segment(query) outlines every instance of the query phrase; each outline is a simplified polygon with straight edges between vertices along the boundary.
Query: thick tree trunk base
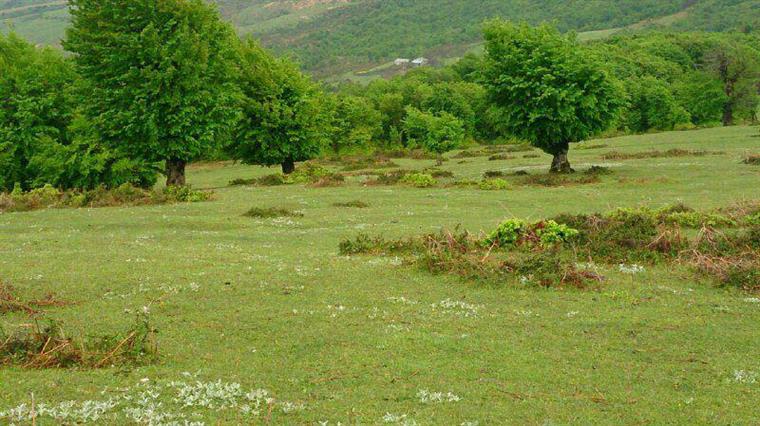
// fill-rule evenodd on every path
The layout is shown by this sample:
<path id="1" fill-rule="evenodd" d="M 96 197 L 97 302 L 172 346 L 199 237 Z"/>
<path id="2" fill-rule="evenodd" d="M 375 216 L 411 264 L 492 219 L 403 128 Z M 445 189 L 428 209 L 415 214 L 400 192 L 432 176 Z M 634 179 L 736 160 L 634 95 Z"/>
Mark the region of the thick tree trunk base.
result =
<path id="1" fill-rule="evenodd" d="M 175 186 L 185 186 L 186 182 L 185 173 L 186 163 L 184 160 L 174 159 L 166 160 L 166 175 L 167 179 L 166 184 L 167 187 Z"/>
<path id="2" fill-rule="evenodd" d="M 730 126 L 734 124 L 733 110 L 730 106 L 726 106 L 725 108 L 724 106 L 724 111 L 722 121 L 723 126 Z"/>
<path id="3" fill-rule="evenodd" d="M 574 173 L 575 171 L 571 166 L 568 157 L 568 150 L 562 150 L 564 151 L 555 154 L 552 163 L 550 170 L 550 173 Z"/>
<path id="4" fill-rule="evenodd" d="M 295 170 L 295 162 L 291 159 L 286 159 L 282 164 L 282 173 L 286 175 L 292 174 Z"/>

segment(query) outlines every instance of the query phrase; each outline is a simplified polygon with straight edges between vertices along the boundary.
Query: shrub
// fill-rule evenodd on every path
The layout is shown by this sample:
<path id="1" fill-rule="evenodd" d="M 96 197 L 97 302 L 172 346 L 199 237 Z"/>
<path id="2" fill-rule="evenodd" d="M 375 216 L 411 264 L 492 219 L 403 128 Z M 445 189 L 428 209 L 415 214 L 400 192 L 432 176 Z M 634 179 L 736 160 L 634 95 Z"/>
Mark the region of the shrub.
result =
<path id="1" fill-rule="evenodd" d="M 493 154 L 495 155 L 491 155 L 488 159 L 489 161 L 493 161 L 508 160 L 515 159 L 515 157 L 507 154 Z"/>
<path id="2" fill-rule="evenodd" d="M 528 226 L 524 221 L 517 219 L 510 219 L 502 222 L 498 225 L 496 229 L 489 234 L 485 241 L 489 245 L 497 245 L 503 247 L 515 245 L 525 232 Z"/>
<path id="3" fill-rule="evenodd" d="M 315 188 L 324 187 L 333 187 L 342 186 L 345 182 L 345 176 L 338 174 L 328 174 L 328 175 L 321 177 L 317 180 L 308 185 Z"/>
<path id="4" fill-rule="evenodd" d="M 162 190 L 148 190 L 135 187 L 130 184 L 124 184 L 112 189 L 101 187 L 84 191 L 60 191 L 48 185 L 28 192 L 16 190 L 10 194 L 0 194 L 0 211 L 27 211 L 45 208 L 65 208 L 98 207 L 130 205 L 142 205 L 206 201 L 213 197 L 213 193 L 208 191 L 197 191 L 187 187 L 169 187 Z"/>
<path id="5" fill-rule="evenodd" d="M 213 194 L 211 192 L 197 191 L 188 186 L 172 186 L 164 188 L 163 192 L 166 197 L 167 202 L 198 202 L 210 200 Z M 135 188 L 128 185 L 123 185 L 117 188 L 116 195 L 126 195 L 126 198 L 132 198 L 139 197 L 140 194 L 136 192 Z"/>
<path id="6" fill-rule="evenodd" d="M 349 159 L 345 161 L 345 165 L 342 170 L 345 171 L 354 171 L 371 169 L 396 168 L 400 166 L 388 158 L 381 156 L 375 156 L 373 157 L 369 157 L 354 159 Z"/>
<path id="7" fill-rule="evenodd" d="M 410 171 L 401 169 L 383 173 L 377 174 L 375 179 L 366 182 L 366 184 L 371 185 L 394 185 L 398 183 L 405 176 L 411 173 Z"/>
<path id="8" fill-rule="evenodd" d="M 285 178 L 290 183 L 314 183 L 327 176 L 331 175 L 331 172 L 326 168 L 311 162 L 306 162 L 301 165 L 290 175 Z"/>
<path id="9" fill-rule="evenodd" d="M 293 211 L 285 208 L 278 208 L 272 207 L 266 208 L 254 207 L 242 215 L 246 217 L 257 218 L 269 218 L 292 217 L 302 217 L 305 215 L 302 213 L 297 211 Z"/>
<path id="10" fill-rule="evenodd" d="M 524 175 L 524 177 L 518 181 L 519 184 L 526 185 L 550 187 L 554 187 L 570 185 L 589 184 L 599 183 L 601 180 L 598 175 L 577 175 L 552 173 L 550 174 Z"/>
<path id="11" fill-rule="evenodd" d="M 571 228 L 564 224 L 559 224 L 552 220 L 546 220 L 548 221 L 540 222 L 534 226 L 536 234 L 539 238 L 540 242 L 542 246 L 550 246 L 556 244 L 568 242 L 579 235 L 579 231 L 575 229 Z"/>
<path id="12" fill-rule="evenodd" d="M 400 179 L 400 182 L 413 186 L 417 188 L 426 188 L 434 186 L 438 183 L 430 174 L 420 173 L 412 173 L 404 176 Z"/>
<path id="13" fill-rule="evenodd" d="M 507 176 L 507 173 L 506 173 L 502 171 L 494 170 L 490 170 L 485 172 L 484 171 L 483 177 L 487 179 L 494 178 L 499 178 Z"/>
<path id="14" fill-rule="evenodd" d="M 408 252 L 421 246 L 420 242 L 412 239 L 404 240 L 387 240 L 381 237 L 372 237 L 362 232 L 353 239 L 348 239 L 344 240 L 339 243 L 339 253 L 344 256 L 366 254 L 383 254 L 404 252 Z"/>
<path id="15" fill-rule="evenodd" d="M 750 154 L 746 156 L 745 157 L 742 162 L 745 164 L 750 165 L 760 165 L 760 154 Z"/>
<path id="16" fill-rule="evenodd" d="M 479 188 L 482 190 L 501 190 L 508 189 L 509 184 L 506 180 L 499 178 L 493 178 L 491 179 L 486 179 L 482 180 L 479 184 Z"/>
<path id="17" fill-rule="evenodd" d="M 16 365 L 28 369 L 67 368 L 100 368 L 119 364 L 142 365 L 155 360 L 157 356 L 156 331 L 150 324 L 148 313 L 142 313 L 137 316 L 134 324 L 123 334 L 104 336 L 98 338 L 88 337 L 71 338 L 67 336 L 62 326 L 56 321 L 35 322 L 31 328 L 25 328 L 13 333 L 7 333 L 0 327 L 0 339 L 3 343 L 0 347 L 0 365 Z"/>
<path id="18" fill-rule="evenodd" d="M 539 221 L 531 224 L 517 219 L 509 219 L 499 224 L 496 229 L 489 234 L 484 241 L 486 245 L 492 246 L 507 247 L 518 245 L 548 247 L 569 242 L 579 234 L 578 230 L 573 229 L 566 225 L 560 224 L 553 220 L 543 221 Z"/>
<path id="19" fill-rule="evenodd" d="M 717 214 L 693 212 L 675 212 L 665 215 L 665 222 L 679 225 L 680 226 L 693 228 L 710 227 L 737 226 L 736 222 L 725 216 Z"/>
<path id="20" fill-rule="evenodd" d="M 619 160 L 636 159 L 659 158 L 673 157 L 696 156 L 716 155 L 723 154 L 723 152 L 715 151 L 695 150 L 673 149 L 666 151 L 659 151 L 655 150 L 635 153 L 624 153 L 615 151 L 611 151 L 603 155 L 601 159 L 608 160 Z"/>
<path id="21" fill-rule="evenodd" d="M 583 173 L 594 176 L 609 175 L 614 173 L 610 168 L 601 166 L 593 165 Z"/>
<path id="22" fill-rule="evenodd" d="M 258 178 L 254 180 L 255 184 L 261 186 L 276 186 L 285 185 L 290 183 L 284 175 L 280 173 L 275 173 Z"/>
<path id="23" fill-rule="evenodd" d="M 429 174 L 434 178 L 452 178 L 454 177 L 454 173 L 450 171 L 446 170 L 442 170 L 435 168 L 429 168 L 422 171 L 425 173 Z"/>

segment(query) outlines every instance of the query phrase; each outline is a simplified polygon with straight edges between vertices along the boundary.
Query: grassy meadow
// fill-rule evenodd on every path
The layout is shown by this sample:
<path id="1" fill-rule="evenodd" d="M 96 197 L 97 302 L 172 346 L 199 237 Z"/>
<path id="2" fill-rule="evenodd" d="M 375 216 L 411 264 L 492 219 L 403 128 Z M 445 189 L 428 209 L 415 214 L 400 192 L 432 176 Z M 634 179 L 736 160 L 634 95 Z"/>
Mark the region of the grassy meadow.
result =
<path id="1" fill-rule="evenodd" d="M 46 210 L 0 215 L 0 280 L 15 287 L 21 299 L 40 299 L 51 293 L 71 304 L 44 309 L 74 335 L 103 335 L 127 329 L 138 312 L 147 311 L 157 332 L 159 361 L 143 366 L 64 370 L 0 368 L 0 414 L 23 404 L 70 410 L 69 422 L 104 424 L 339 424 L 499 425 L 510 424 L 757 424 L 760 395 L 760 300 L 756 295 L 719 287 L 680 265 L 646 265 L 643 272 L 631 274 L 607 265 L 602 290 L 542 289 L 509 282 L 495 286 L 429 273 L 390 257 L 339 256 L 338 242 L 361 233 L 399 238 L 460 226 L 474 232 L 491 230 L 504 218 L 540 219 L 562 213 L 587 213 L 620 207 L 659 206 L 680 202 L 702 211 L 760 198 L 760 167 L 741 163 L 742 156 L 760 151 L 757 127 L 736 127 L 624 137 L 586 142 L 592 149 L 571 149 L 570 160 L 579 172 L 597 164 L 614 170 L 599 183 L 549 188 L 517 185 L 498 191 L 451 187 L 364 186 L 354 177 L 341 187 L 317 188 L 300 185 L 266 187 L 228 186 L 229 180 L 267 175 L 276 170 L 226 163 L 197 164 L 188 173 L 193 188 L 215 190 L 214 201 L 143 207 Z M 520 151 L 510 160 L 489 161 L 487 157 L 452 159 L 439 166 L 461 179 L 479 179 L 486 170 L 545 172 L 552 158 L 535 150 L 536 158 Z M 674 149 L 718 151 L 710 155 L 616 160 L 601 159 L 609 151 L 627 153 Z M 300 211 L 304 217 L 259 219 L 242 216 L 253 207 L 280 207 Z M 2 326 L 9 330 L 35 321 L 23 313 L 0 315 Z M 393 160 L 406 169 L 425 169 L 435 160 Z M 334 202 L 364 201 L 368 208 L 333 207 Z M 36 424 L 59 424 L 40 414 Z"/>

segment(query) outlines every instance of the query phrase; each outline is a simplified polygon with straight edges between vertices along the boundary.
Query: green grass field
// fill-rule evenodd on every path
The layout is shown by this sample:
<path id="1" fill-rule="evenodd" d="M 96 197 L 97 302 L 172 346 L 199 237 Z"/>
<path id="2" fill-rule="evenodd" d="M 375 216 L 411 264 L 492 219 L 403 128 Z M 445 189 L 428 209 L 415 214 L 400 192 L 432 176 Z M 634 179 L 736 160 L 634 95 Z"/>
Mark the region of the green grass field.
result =
<path id="1" fill-rule="evenodd" d="M 160 362 L 143 367 L 88 370 L 25 370 L 15 367 L 0 369 L 0 412 L 33 401 L 53 406 L 65 401 L 115 401 L 116 406 L 84 421 L 105 424 L 204 422 L 208 424 L 481 424 L 757 424 L 760 395 L 760 301 L 753 295 L 719 287 L 679 266 L 646 266 L 646 272 L 627 275 L 610 266 L 604 273 L 609 279 L 600 291 L 536 289 L 511 282 L 495 287 L 432 274 L 384 257 L 345 257 L 338 255 L 338 243 L 361 232 L 392 237 L 416 235 L 459 225 L 472 231 L 489 230 L 506 217 L 538 219 L 564 212 L 606 211 L 616 207 L 657 206 L 681 201 L 702 211 L 760 197 L 760 167 L 740 164 L 743 155 L 760 150 L 757 128 L 739 127 L 624 137 L 588 143 L 608 147 L 570 151 L 573 164 L 579 171 L 595 164 L 612 168 L 615 173 L 597 184 L 550 188 L 519 186 L 503 191 L 483 191 L 473 188 L 364 187 L 355 182 L 336 188 L 312 188 L 301 185 L 273 187 L 226 187 L 228 180 L 268 174 L 274 170 L 230 164 L 206 164 L 193 166 L 188 179 L 197 188 L 216 188 L 215 202 L 126 208 L 50 210 L 0 215 L 0 279 L 14 286 L 24 299 L 40 298 L 50 293 L 76 304 L 46 310 L 73 334 L 96 335 L 123 331 L 145 305 L 158 332 Z M 526 158 L 519 152 L 513 160 L 489 161 L 484 157 L 448 161 L 441 167 L 461 178 L 479 178 L 485 170 L 546 171 L 550 157 Z M 720 151 L 720 155 L 613 161 L 599 159 L 606 151 L 632 152 L 675 148 Z M 302 211 L 302 218 L 254 219 L 241 216 L 252 207 L 283 207 Z M 264 388 L 277 402 L 263 404 L 257 416 L 243 393 Z M 33 321 L 20 313 L 0 317 L 7 330 Z M 73 404 L 71 421 L 96 410 L 93 405 Z M 331 204 L 356 200 L 370 204 L 366 209 L 335 208 Z M 404 167 L 423 169 L 434 161 L 398 160 Z M 60 424 L 41 415 L 36 424 Z"/>

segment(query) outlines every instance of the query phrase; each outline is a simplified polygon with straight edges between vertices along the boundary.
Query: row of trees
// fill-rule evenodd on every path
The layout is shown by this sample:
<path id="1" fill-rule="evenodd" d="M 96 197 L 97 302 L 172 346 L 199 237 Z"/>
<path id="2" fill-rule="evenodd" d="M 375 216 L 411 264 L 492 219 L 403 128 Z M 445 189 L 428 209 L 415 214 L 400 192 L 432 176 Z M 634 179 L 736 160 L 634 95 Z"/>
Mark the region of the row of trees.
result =
<path id="1" fill-rule="evenodd" d="M 333 132 L 332 98 L 324 98 L 324 92 L 287 60 L 275 58 L 253 41 L 240 41 L 232 28 L 221 20 L 215 9 L 201 0 L 138 0 L 125 7 L 120 0 L 71 0 L 72 23 L 62 44 L 71 57 L 52 49 L 37 49 L 15 35 L 0 36 L 0 168 L 0 190 L 9 190 L 19 183 L 24 190 L 50 183 L 63 188 L 85 188 L 101 185 L 113 186 L 125 183 L 147 186 L 154 184 L 158 170 L 166 175 L 168 185 L 185 185 L 185 166 L 191 161 L 220 152 L 246 162 L 265 165 L 282 164 L 284 173 L 292 171 L 295 162 L 315 157 Z"/>
<path id="2" fill-rule="evenodd" d="M 253 40 L 240 40 L 214 9 L 201 0 L 137 0 L 125 8 L 120 0 L 71 0 L 72 25 L 62 45 L 72 54 L 67 57 L 52 49 L 36 49 L 13 35 L 0 38 L 0 156 L 0 189 L 8 190 L 18 183 L 25 189 L 50 183 L 63 188 L 129 183 L 152 186 L 160 169 L 167 177 L 167 185 L 184 185 L 187 162 L 220 154 L 250 164 L 281 165 L 284 173 L 293 172 L 296 162 L 310 159 L 330 148 L 337 156 L 351 150 L 418 148 L 441 154 L 467 141 L 512 137 L 524 138 L 554 156 L 552 171 L 569 171 L 568 146 L 604 131 L 641 131 L 708 124 L 722 119 L 728 125 L 738 118 L 753 118 L 757 107 L 758 53 L 750 35 L 660 34 L 621 37 L 588 45 L 548 25 L 534 27 L 495 20 L 484 25 L 485 56 L 469 55 L 452 66 L 440 69 L 424 68 L 390 80 L 377 80 L 366 86 L 347 84 L 329 93 L 302 74 L 291 61 L 273 56 Z"/>

